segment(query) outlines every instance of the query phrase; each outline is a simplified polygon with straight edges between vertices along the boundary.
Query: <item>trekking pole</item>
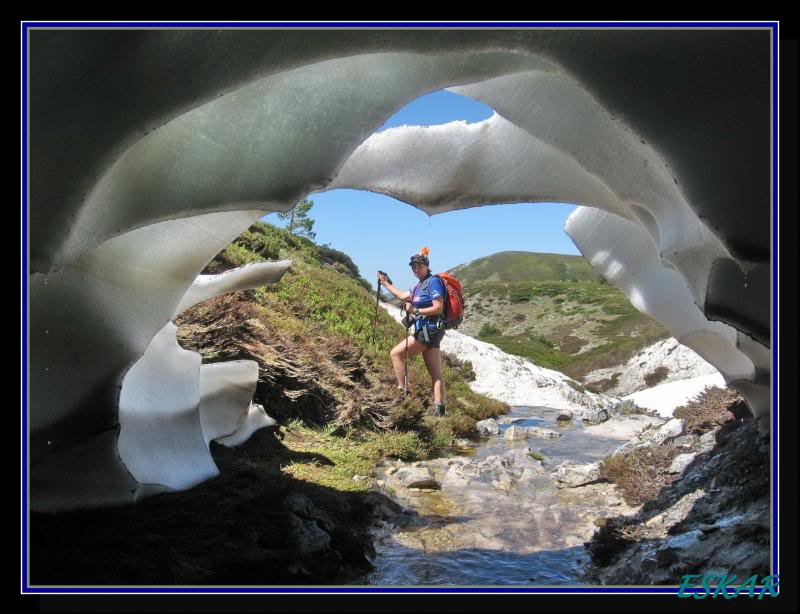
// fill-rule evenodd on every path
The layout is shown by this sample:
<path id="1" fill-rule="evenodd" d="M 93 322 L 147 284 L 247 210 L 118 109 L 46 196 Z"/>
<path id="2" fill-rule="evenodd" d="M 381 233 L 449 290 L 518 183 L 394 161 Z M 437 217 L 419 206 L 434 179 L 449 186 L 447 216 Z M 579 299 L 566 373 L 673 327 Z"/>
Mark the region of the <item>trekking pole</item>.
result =
<path id="1" fill-rule="evenodd" d="M 405 342 L 404 365 L 404 395 L 408 395 L 408 346 L 409 328 L 415 325 L 415 320 L 410 318 L 405 310 L 405 304 L 401 305 L 401 310 L 405 315 L 404 319 L 405 327 Z"/>
<path id="2" fill-rule="evenodd" d="M 374 320 L 373 325 L 372 342 L 373 346 L 375 342 L 375 333 L 377 324 L 379 304 L 380 292 L 381 282 L 379 278 L 377 282 L 376 297 L 376 308 Z"/>
<path id="3" fill-rule="evenodd" d="M 404 358 L 405 362 L 404 369 L 404 396 L 408 394 L 408 335 L 408 326 L 405 329 L 405 349 Z"/>
<path id="4" fill-rule="evenodd" d="M 373 327 L 372 342 L 374 345 L 375 339 L 375 335 L 379 310 L 379 304 L 381 285 L 381 281 L 379 278 L 377 282 L 376 303 L 376 308 L 374 322 Z M 387 283 L 392 284 L 391 280 L 387 274 L 382 271 L 378 271 L 379 274 L 385 276 Z"/>

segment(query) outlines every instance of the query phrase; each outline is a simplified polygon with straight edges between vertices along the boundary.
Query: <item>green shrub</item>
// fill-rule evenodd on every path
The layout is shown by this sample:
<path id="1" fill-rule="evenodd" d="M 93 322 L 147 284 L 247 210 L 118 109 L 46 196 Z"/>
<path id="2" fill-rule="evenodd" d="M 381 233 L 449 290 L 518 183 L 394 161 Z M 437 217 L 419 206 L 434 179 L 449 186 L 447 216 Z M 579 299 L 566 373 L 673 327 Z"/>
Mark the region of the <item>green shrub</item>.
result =
<path id="1" fill-rule="evenodd" d="M 358 267 L 353 262 L 349 255 L 325 245 L 322 246 L 317 246 L 317 251 L 320 261 L 327 264 L 335 265 L 341 265 L 336 268 L 343 273 L 359 280 L 360 275 Z"/>
<path id="2" fill-rule="evenodd" d="M 628 399 L 629 400 L 623 400 L 619 407 L 620 413 L 628 415 L 641 415 L 649 413 L 647 410 L 639 406 L 632 400 Z"/>
<path id="3" fill-rule="evenodd" d="M 600 465 L 600 476 L 617 484 L 624 498 L 629 505 L 639 505 L 656 498 L 661 488 L 673 479 L 666 473 L 675 455 L 674 449 L 669 443 L 654 447 L 645 447 L 623 454 L 612 455 L 603 460 Z"/>
<path id="4" fill-rule="evenodd" d="M 685 405 L 677 408 L 673 412 L 673 416 L 684 420 L 685 432 L 699 435 L 709 431 L 735 418 L 731 410 L 739 403 L 744 404 L 744 400 L 739 393 L 732 389 L 722 389 L 714 387 L 708 387 L 694 399 Z"/>
<path id="5" fill-rule="evenodd" d="M 649 373 L 644 376 L 644 380 L 648 388 L 649 387 L 653 387 L 665 379 L 666 379 L 669 374 L 669 368 L 662 366 L 660 366 L 650 373 Z"/>
<path id="6" fill-rule="evenodd" d="M 368 439 L 368 447 L 375 452 L 376 458 L 387 457 L 397 458 L 405 461 L 411 461 L 427 457 L 430 451 L 429 445 L 421 438 L 417 432 L 411 432 L 394 429 L 389 431 L 372 434 Z"/>
<path id="7" fill-rule="evenodd" d="M 587 390 L 584 386 L 573 380 L 569 379 L 570 380 L 565 380 L 565 383 L 573 389 L 581 393 L 585 393 L 588 391 Z"/>
<path id="8" fill-rule="evenodd" d="M 502 330 L 498 327 L 491 323 L 487 323 L 482 326 L 479 332 L 479 338 L 498 336 L 502 335 Z"/>
<path id="9" fill-rule="evenodd" d="M 592 392 L 597 393 L 603 393 L 615 387 L 618 383 L 621 373 L 613 373 L 611 377 L 586 384 L 586 388 Z"/>
<path id="10" fill-rule="evenodd" d="M 455 376 L 468 382 L 475 381 L 476 375 L 472 363 L 467 360 L 462 360 L 450 354 L 441 351 L 442 366 L 448 368 L 454 371 Z"/>

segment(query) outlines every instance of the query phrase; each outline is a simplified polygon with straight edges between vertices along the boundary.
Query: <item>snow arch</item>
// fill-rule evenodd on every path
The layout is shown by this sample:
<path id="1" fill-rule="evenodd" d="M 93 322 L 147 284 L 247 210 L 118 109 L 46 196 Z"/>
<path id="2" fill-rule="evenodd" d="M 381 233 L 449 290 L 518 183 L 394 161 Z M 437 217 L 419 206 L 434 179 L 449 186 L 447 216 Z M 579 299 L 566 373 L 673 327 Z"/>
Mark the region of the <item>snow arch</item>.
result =
<path id="1" fill-rule="evenodd" d="M 290 263 L 272 263 L 210 281 L 196 276 L 221 248 L 266 212 L 284 209 L 308 192 L 352 186 L 390 194 L 432 214 L 481 204 L 558 200 L 590 205 L 571 218 L 567 230 L 590 261 L 616 263 L 618 286 L 635 290 L 648 314 L 674 323 L 683 343 L 694 342 L 733 382 L 740 381 L 755 415 L 768 415 L 769 349 L 740 329 L 708 321 L 704 315 L 713 263 L 725 259 L 764 274 L 763 240 L 752 233 L 770 202 L 762 198 L 742 215 L 753 221 L 747 234 L 738 219 L 710 228 L 696 211 L 718 223 L 729 186 L 707 191 L 717 172 L 743 184 L 753 177 L 742 170 L 762 151 L 754 145 L 706 167 L 688 167 L 674 161 L 697 155 L 693 138 L 675 139 L 672 127 L 697 128 L 710 156 L 723 151 L 732 129 L 711 122 L 708 128 L 664 90 L 667 77 L 679 91 L 719 96 L 740 89 L 743 78 L 755 84 L 737 103 L 753 113 L 761 107 L 763 55 L 769 36 L 633 32 L 337 32 L 321 38 L 306 32 L 31 31 L 31 300 L 30 437 L 32 505 L 36 510 L 128 502 L 150 492 L 189 486 L 215 473 L 207 441 L 248 429 L 247 389 L 256 382 L 251 364 L 208 369 L 175 345 L 171 318 L 187 305 L 219 292 L 277 281 Z M 369 136 L 388 116 L 417 96 L 445 87 L 485 102 L 498 112 L 481 124 L 395 129 Z M 686 66 L 686 54 L 710 48 L 730 50 L 724 62 L 739 60 L 737 75 L 719 67 L 721 53 L 703 58 L 706 81 L 698 81 L 698 65 Z M 613 70 L 638 72 L 642 57 L 662 70 L 633 84 L 619 80 Z M 650 85 L 673 105 L 670 121 L 660 116 L 662 106 L 642 97 L 637 89 Z M 668 299 L 641 275 L 667 277 L 678 291 Z M 148 395 L 171 368 L 182 384 L 166 387 L 158 400 Z M 736 292 L 720 295 L 734 313 L 738 299 L 758 307 L 760 298 Z M 142 461 L 168 446 L 174 444 L 160 467 Z M 751 145 L 762 143 L 761 133 L 732 130 Z M 597 67 L 597 52 L 609 51 L 609 68 Z M 685 331 L 677 315 L 691 313 L 695 325 Z M 104 67 L 103 58 L 112 52 L 118 61 Z M 655 221 L 642 226 L 643 211 Z M 753 186 L 739 186 L 743 198 Z"/>

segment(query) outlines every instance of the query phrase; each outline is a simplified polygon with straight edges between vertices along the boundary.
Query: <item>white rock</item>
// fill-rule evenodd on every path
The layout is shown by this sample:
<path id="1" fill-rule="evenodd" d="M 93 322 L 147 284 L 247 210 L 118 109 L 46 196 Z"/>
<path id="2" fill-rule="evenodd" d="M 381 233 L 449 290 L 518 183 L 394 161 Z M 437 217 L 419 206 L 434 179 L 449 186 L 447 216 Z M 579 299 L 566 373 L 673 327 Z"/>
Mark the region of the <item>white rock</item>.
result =
<path id="1" fill-rule="evenodd" d="M 556 482 L 559 488 L 568 487 L 575 487 L 595 481 L 600 478 L 599 469 L 600 462 L 590 463 L 575 463 L 567 461 L 568 462 L 561 463 L 551 475 Z"/>
<path id="2" fill-rule="evenodd" d="M 682 473 L 687 466 L 692 462 L 697 455 L 696 453 L 690 453 L 688 454 L 681 454 L 675 457 L 673 461 L 668 470 L 669 473 L 673 474 L 678 473 Z"/>
<path id="3" fill-rule="evenodd" d="M 476 423 L 476 428 L 479 432 L 483 432 L 491 435 L 495 435 L 499 434 L 499 427 L 497 422 L 492 418 L 488 418 L 490 419 L 483 420 Z"/>
<path id="4" fill-rule="evenodd" d="M 683 433 L 684 425 L 684 419 L 674 418 L 666 423 L 647 439 L 648 445 L 655 446 L 659 445 L 665 441 L 679 436 Z"/>
<path id="5" fill-rule="evenodd" d="M 409 467 L 400 469 L 396 472 L 394 477 L 398 479 L 402 485 L 409 489 L 418 488 L 438 488 L 439 485 L 428 467 Z"/>
<path id="6" fill-rule="evenodd" d="M 528 438 L 529 434 L 528 429 L 524 427 L 512 426 L 505 430 L 504 437 L 505 439 L 513 441 L 516 440 L 523 440 Z"/>
<path id="7" fill-rule="evenodd" d="M 547 429 L 539 427 L 524 427 L 527 431 L 530 436 L 545 438 L 550 438 L 555 439 L 559 438 L 563 435 L 558 432 L 551 429 Z"/>
<path id="8" fill-rule="evenodd" d="M 582 411 L 581 420 L 593 424 L 598 424 L 609 419 L 609 415 L 607 410 L 602 408 L 593 408 Z"/>
<path id="9" fill-rule="evenodd" d="M 680 550 L 684 550 L 698 544 L 704 534 L 700 529 L 695 529 L 690 531 L 677 535 L 666 540 L 664 542 L 658 549 L 660 551 L 671 549 Z"/>
<path id="10" fill-rule="evenodd" d="M 716 434 L 719 429 L 717 428 L 704 434 L 699 438 L 699 453 L 705 453 L 711 451 L 716 445 Z"/>

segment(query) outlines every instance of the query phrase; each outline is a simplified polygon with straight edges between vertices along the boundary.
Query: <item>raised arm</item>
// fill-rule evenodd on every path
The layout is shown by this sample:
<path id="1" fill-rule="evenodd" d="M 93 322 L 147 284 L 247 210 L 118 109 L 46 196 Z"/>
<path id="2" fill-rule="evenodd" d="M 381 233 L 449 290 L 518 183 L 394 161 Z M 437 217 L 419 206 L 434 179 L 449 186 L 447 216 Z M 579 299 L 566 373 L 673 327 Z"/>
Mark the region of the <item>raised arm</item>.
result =
<path id="1" fill-rule="evenodd" d="M 398 289 L 388 282 L 385 276 L 382 276 L 379 272 L 377 276 L 381 283 L 381 285 L 397 298 L 401 300 L 406 300 L 411 297 L 411 293 L 407 291 L 403 291 Z"/>

